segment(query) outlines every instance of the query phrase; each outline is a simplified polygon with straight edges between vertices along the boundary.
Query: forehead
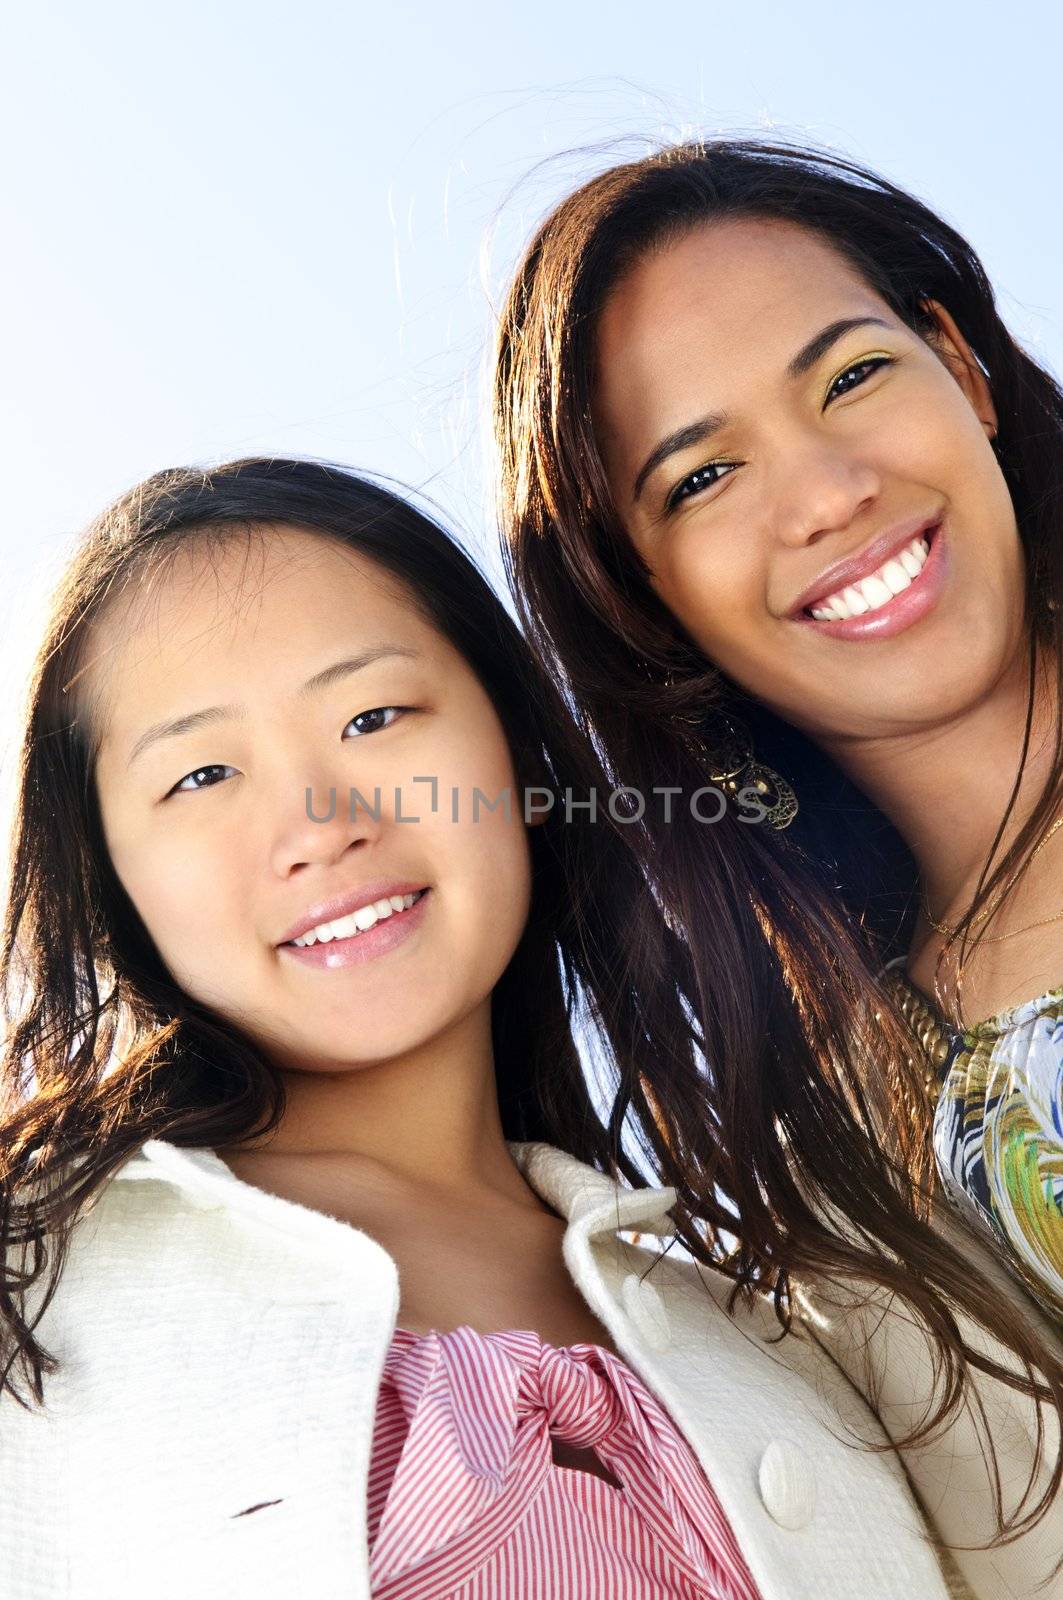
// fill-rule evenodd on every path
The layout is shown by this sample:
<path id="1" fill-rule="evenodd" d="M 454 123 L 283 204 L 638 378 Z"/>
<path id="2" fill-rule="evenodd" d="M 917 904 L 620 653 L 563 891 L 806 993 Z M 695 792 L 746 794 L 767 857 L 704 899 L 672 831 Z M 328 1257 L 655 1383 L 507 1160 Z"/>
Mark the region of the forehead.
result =
<path id="1" fill-rule="evenodd" d="M 613 428 L 621 415 L 630 424 L 633 411 L 649 407 L 657 424 L 660 407 L 680 384 L 696 383 L 703 398 L 726 406 L 734 383 L 769 371 L 780 381 L 786 363 L 804 341 L 837 316 L 884 313 L 882 299 L 826 239 L 794 223 L 764 219 L 738 219 L 701 225 L 640 258 L 624 275 L 605 304 L 597 327 L 596 400 L 603 421 Z"/>
<path id="2" fill-rule="evenodd" d="M 117 658 L 138 648 L 171 663 L 192 641 L 211 640 L 216 648 L 252 648 L 261 627 L 282 618 L 290 638 L 319 636 L 322 624 L 340 620 L 352 632 L 372 627 L 379 618 L 419 615 L 414 598 L 400 581 L 367 556 L 328 537 L 295 526 L 266 524 L 224 533 L 220 544 L 190 534 L 147 578 L 134 584 L 96 624 Z"/>
<path id="3" fill-rule="evenodd" d="M 116 596 L 92 624 L 86 653 L 89 665 L 79 685 L 90 724 L 110 739 L 130 717 L 149 721 L 146 708 L 161 697 L 168 702 L 184 690 L 207 690 L 216 674 L 235 670 L 262 683 L 312 671 L 323 649 L 339 641 L 355 647 L 384 639 L 404 640 L 427 653 L 446 651 L 446 644 L 404 584 L 369 557 L 330 538 L 292 526 L 271 524 L 227 533 L 219 545 L 190 534 L 158 567 Z"/>

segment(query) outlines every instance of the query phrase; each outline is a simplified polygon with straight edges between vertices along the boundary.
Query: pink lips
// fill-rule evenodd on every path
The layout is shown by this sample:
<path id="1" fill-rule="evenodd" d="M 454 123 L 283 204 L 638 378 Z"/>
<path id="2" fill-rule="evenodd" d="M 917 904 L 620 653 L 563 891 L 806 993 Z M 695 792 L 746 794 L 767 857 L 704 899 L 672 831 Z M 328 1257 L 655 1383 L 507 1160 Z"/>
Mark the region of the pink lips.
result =
<path id="1" fill-rule="evenodd" d="M 379 877 L 345 893 L 311 905 L 277 942 L 278 945 L 290 942 L 308 932 L 316 926 L 348 915 L 381 899 L 421 892 L 423 883 Z"/>
<path id="2" fill-rule="evenodd" d="M 906 588 L 883 605 L 872 611 L 845 619 L 816 619 L 803 614 L 795 618 L 800 624 L 832 637 L 847 640 L 877 640 L 889 638 L 912 626 L 936 606 L 943 589 L 949 568 L 949 555 L 945 533 L 945 524 L 941 523 L 926 534 L 930 544 L 929 553 L 919 573 Z"/>
<path id="3" fill-rule="evenodd" d="M 278 947 L 284 958 L 296 961 L 305 966 L 333 969 L 363 964 L 396 948 L 412 936 L 424 922 L 432 892 L 426 888 L 418 900 L 408 909 L 381 919 L 368 930 L 357 932 L 348 937 L 301 947 L 285 943 Z"/>

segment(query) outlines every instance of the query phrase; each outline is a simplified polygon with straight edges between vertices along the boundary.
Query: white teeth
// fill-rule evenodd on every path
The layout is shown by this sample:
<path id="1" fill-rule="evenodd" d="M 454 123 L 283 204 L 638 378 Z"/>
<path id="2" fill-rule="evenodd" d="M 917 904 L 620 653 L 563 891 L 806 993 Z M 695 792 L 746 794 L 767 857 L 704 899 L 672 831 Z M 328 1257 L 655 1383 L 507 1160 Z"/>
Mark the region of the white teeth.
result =
<path id="1" fill-rule="evenodd" d="M 873 575 L 865 579 L 861 580 L 857 586 L 869 609 L 875 609 L 884 604 L 891 598 L 893 592 L 887 583 L 879 575 Z"/>
<path id="2" fill-rule="evenodd" d="M 344 917 L 318 926 L 291 942 L 300 947 L 307 947 L 319 942 L 329 942 L 334 939 L 347 938 L 359 932 L 366 931 L 379 921 L 410 908 L 418 897 L 416 893 L 393 895 L 366 906 Z"/>
<path id="3" fill-rule="evenodd" d="M 890 560 L 882 569 L 883 580 L 894 594 L 901 592 L 910 585 L 911 577 L 898 560 Z"/>
<path id="4" fill-rule="evenodd" d="M 818 620 L 845 620 L 877 609 L 908 587 L 921 571 L 929 553 L 929 543 L 925 537 L 920 536 L 896 556 L 887 561 L 876 573 L 826 598 L 811 610 L 812 616 Z"/>

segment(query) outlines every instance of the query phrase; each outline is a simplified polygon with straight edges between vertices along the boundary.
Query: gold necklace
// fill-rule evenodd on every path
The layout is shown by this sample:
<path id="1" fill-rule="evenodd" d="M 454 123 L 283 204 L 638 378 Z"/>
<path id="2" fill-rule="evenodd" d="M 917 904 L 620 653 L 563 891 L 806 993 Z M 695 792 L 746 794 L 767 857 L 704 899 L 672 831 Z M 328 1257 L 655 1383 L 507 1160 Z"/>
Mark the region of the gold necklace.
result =
<path id="1" fill-rule="evenodd" d="M 893 968 L 885 976 L 885 983 L 920 1048 L 924 1089 L 931 1104 L 935 1104 L 940 1088 L 940 1074 L 952 1047 L 949 1027 L 901 970 Z"/>
<path id="2" fill-rule="evenodd" d="M 1063 909 L 1052 916 L 997 936 L 984 936 L 980 942 L 991 943 L 1001 942 L 1025 932 L 1063 920 Z M 930 912 L 924 891 L 922 897 L 923 910 L 931 926 L 937 931 L 950 938 L 957 934 L 959 928 L 936 920 Z M 1017 876 L 994 900 L 988 907 L 971 920 L 971 926 L 985 920 L 995 910 L 1018 881 Z M 1063 813 L 1048 830 L 1028 858 L 1022 871 L 1026 870 L 1036 856 L 1047 844 L 1051 838 L 1063 825 Z"/>

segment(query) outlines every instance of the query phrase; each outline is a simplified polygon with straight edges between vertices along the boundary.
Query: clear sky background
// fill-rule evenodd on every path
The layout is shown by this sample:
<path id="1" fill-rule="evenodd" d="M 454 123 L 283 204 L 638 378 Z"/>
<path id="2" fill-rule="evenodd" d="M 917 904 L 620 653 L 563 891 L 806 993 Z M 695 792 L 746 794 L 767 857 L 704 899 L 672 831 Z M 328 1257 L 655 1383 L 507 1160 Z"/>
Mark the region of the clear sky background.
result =
<path id="1" fill-rule="evenodd" d="M 968 235 L 983 256 L 1014 332 L 1043 360 L 1063 371 L 1061 13 L 1055 3 L 938 0 L 938 4 L 692 3 L 466 0 L 338 4 L 333 0 L 183 0 L 179 6 L 120 0 L 32 0 L 0 41 L 2 356 L 0 360 L 4 505 L 0 534 L 0 786 L 5 821 L 21 691 L 45 593 L 80 527 L 115 494 L 156 468 L 259 452 L 319 455 L 393 475 L 430 495 L 497 572 L 482 412 L 492 302 L 535 219 L 583 175 L 661 140 L 695 132 L 771 132 L 839 147 L 918 192 Z"/>

